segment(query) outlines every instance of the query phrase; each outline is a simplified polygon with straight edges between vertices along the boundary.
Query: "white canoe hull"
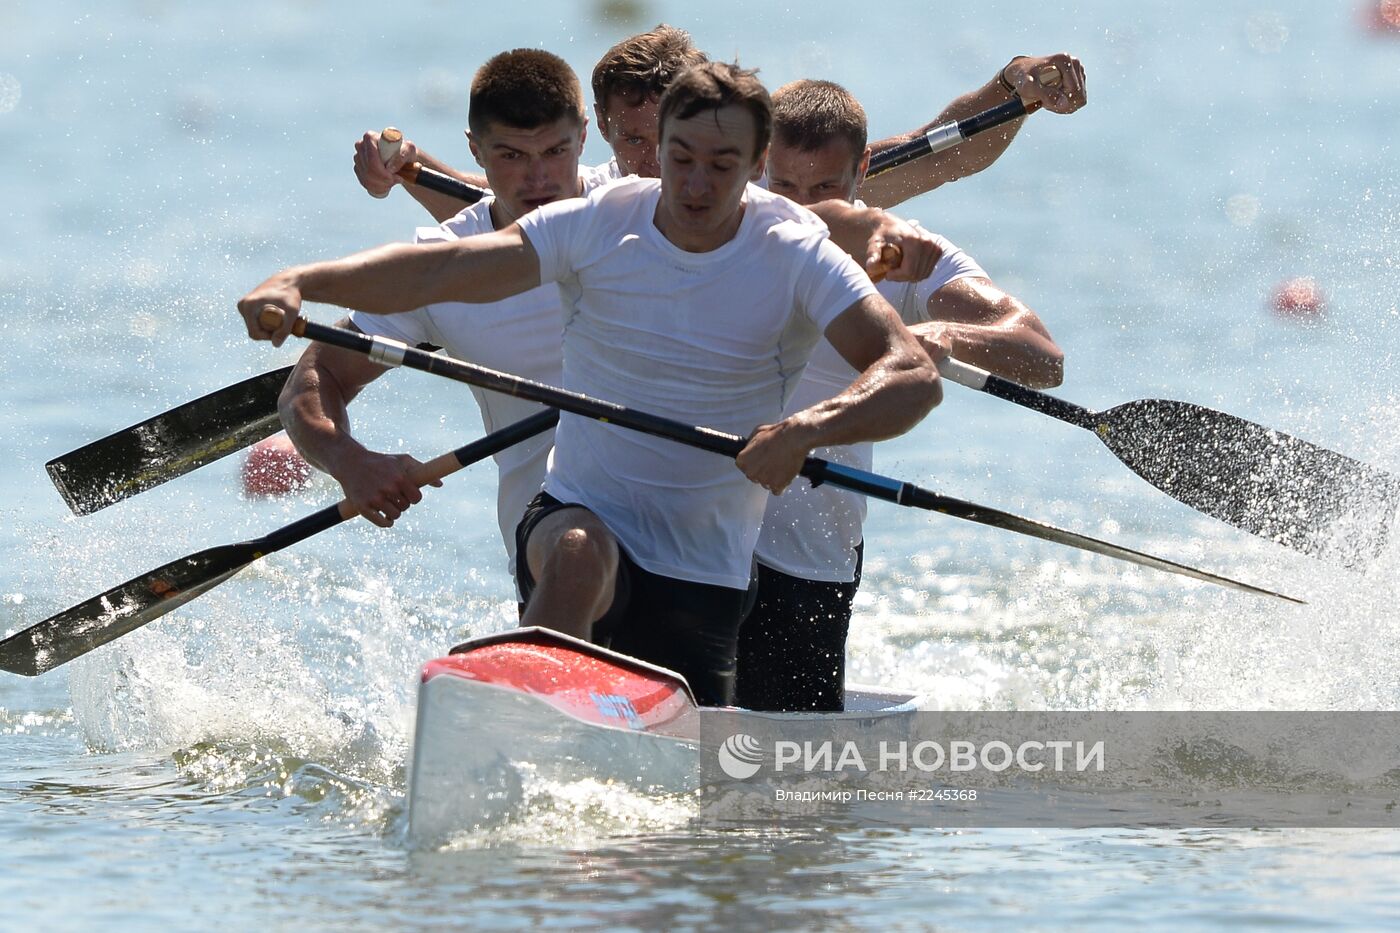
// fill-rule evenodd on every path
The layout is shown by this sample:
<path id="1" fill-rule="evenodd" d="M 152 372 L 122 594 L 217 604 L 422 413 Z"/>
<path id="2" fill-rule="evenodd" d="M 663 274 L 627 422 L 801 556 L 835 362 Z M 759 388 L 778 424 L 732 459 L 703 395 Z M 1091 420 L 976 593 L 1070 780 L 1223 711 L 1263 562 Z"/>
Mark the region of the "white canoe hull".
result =
<path id="1" fill-rule="evenodd" d="M 420 690 L 413 758 L 409 778 L 409 836 L 415 844 L 426 844 L 506 820 L 525 800 L 520 765 L 527 763 L 537 779 L 566 782 L 588 779 L 617 782 L 647 793 L 681 793 L 697 789 L 713 779 L 718 743 L 734 731 L 769 732 L 786 724 L 905 717 L 918 707 L 918 697 L 894 691 L 851 690 L 845 714 L 778 714 L 697 707 L 683 679 L 676 673 L 543 629 L 522 629 L 475 640 L 425 666 Z"/>

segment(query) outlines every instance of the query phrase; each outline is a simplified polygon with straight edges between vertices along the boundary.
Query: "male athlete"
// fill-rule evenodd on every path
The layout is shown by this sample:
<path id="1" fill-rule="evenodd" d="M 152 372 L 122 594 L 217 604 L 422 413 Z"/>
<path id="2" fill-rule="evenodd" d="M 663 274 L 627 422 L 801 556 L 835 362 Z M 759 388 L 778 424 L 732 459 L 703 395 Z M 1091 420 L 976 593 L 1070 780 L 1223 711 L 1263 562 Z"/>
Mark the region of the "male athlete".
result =
<path id="1" fill-rule="evenodd" d="M 736 696 L 739 705 L 767 711 L 841 710 L 844 702 L 845 643 L 861 569 L 866 498 L 829 485 L 814 487 L 800 480 L 781 495 L 770 499 L 756 552 L 759 577 L 756 606 L 741 629 Z M 883 282 L 877 287 L 935 359 L 951 356 L 1037 388 L 1058 385 L 1061 378 L 1063 355 L 1033 311 L 992 284 L 978 263 L 940 236 L 941 256 L 929 277 L 917 282 Z M 803 80 L 786 85 L 774 93 L 774 134 L 768 161 L 769 189 L 802 205 L 836 198 L 853 200 L 870 161 L 865 112 L 850 92 L 832 82 Z M 825 342 L 819 344 L 788 407 L 795 412 L 842 391 L 854 376 L 848 364 Z M 871 443 L 816 450 L 816 456 L 866 470 L 872 466 Z"/>
<path id="2" fill-rule="evenodd" d="M 418 243 L 441 243 L 505 228 L 544 204 L 588 194 L 591 181 L 577 172 L 586 124 L 581 85 L 571 68 L 559 57 L 536 49 L 517 49 L 491 57 L 474 76 L 469 97 L 470 145 L 494 193 L 437 227 L 419 229 Z M 351 435 L 347 406 L 363 387 L 387 370 L 361 354 L 315 343 L 305 351 L 282 394 L 280 408 L 284 424 L 302 456 L 337 480 L 358 512 L 382 527 L 391 525 L 408 506 L 421 500 L 421 492 L 407 477 L 416 460 L 405 454 L 392 455 L 368 450 Z M 454 357 L 551 384 L 561 381 L 560 332 L 562 303 L 554 285 L 543 285 L 494 303 L 429 302 L 409 313 L 388 316 L 354 312 L 350 326 L 367 333 L 444 348 Z M 514 528 L 543 482 L 552 431 L 495 455 L 499 473 L 498 520 L 514 570 Z M 502 428 L 534 413 L 540 406 L 498 393 L 473 389 L 487 431 Z"/>

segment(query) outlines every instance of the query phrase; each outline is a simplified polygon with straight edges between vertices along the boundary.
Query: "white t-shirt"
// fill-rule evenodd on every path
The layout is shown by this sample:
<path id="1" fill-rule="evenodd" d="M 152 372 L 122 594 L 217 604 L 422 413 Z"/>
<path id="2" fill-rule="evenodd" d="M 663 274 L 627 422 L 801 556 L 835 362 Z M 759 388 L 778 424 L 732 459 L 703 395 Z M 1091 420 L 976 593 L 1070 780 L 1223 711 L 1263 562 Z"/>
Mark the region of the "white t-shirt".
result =
<path id="1" fill-rule="evenodd" d="M 825 582 L 850 582 L 855 578 L 855 548 L 862 540 L 862 528 L 867 510 L 867 497 L 827 484 L 815 487 L 800 477 L 779 496 L 770 496 L 756 552 L 758 560 L 767 566 L 794 577 Z M 938 289 L 961 278 L 987 276 L 977 262 L 945 238 L 932 235 L 943 253 L 930 276 L 919 282 L 882 282 L 877 287 L 908 325 L 929 321 L 928 300 Z M 814 351 L 811 360 L 785 411 L 786 416 L 838 395 L 859 375 L 824 338 Z M 873 443 L 814 449 L 813 456 L 867 471 L 872 467 Z"/>
<path id="2" fill-rule="evenodd" d="M 564 306 L 564 387 L 680 421 L 746 435 L 759 424 L 776 422 L 819 337 L 835 317 L 875 290 L 860 267 L 829 240 L 825 225 L 810 212 L 750 184 L 743 219 L 733 240 L 710 252 L 689 254 L 668 241 L 654 225 L 661 182 L 631 177 L 594 191 L 586 200 L 548 204 L 519 221 L 540 259 L 542 281 L 557 281 Z M 592 420 L 565 415 L 560 420 L 545 489 L 560 500 L 584 504 L 602 519 L 640 567 L 661 575 L 732 588 L 748 586 L 754 545 L 768 495 L 724 457 Z"/>
<path id="3" fill-rule="evenodd" d="M 559 385 L 562 373 L 559 292 L 547 284 L 502 301 L 486 304 L 440 303 L 402 314 L 382 315 L 353 312 L 350 318 L 362 331 L 415 345 L 425 343 L 441 347 L 455 358 L 553 385 Z M 553 431 L 547 431 L 494 455 L 498 470 L 497 515 L 512 574 L 515 569 L 515 529 L 528 503 L 542 488 Z M 442 242 L 495 230 L 490 215 L 491 195 L 437 227 L 418 228 L 415 243 Z M 539 405 L 504 394 L 472 387 L 487 433 L 504 428 L 542 409 Z M 611 180 L 602 173 L 580 171 L 585 193 Z"/>
<path id="4" fill-rule="evenodd" d="M 585 193 L 597 187 L 625 177 L 615 157 L 609 161 L 596 166 L 580 166 L 579 174 Z"/>

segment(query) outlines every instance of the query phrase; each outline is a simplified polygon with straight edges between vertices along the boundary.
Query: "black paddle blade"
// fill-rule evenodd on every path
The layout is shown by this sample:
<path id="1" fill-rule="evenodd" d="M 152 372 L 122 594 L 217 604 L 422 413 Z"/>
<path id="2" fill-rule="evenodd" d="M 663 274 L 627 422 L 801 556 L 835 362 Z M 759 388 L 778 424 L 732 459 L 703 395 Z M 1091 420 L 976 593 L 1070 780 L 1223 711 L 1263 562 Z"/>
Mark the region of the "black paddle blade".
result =
<path id="1" fill-rule="evenodd" d="M 222 583 L 262 555 L 252 542 L 215 547 L 180 559 L 142 575 L 19 632 L 0 642 L 0 669 L 27 676 L 37 676 L 124 635 L 168 613 Z"/>
<path id="2" fill-rule="evenodd" d="M 1179 401 L 1137 400 L 1098 414 L 1095 431 L 1115 455 L 1144 479 L 1180 502 L 1234 526 L 1300 552 L 1356 566 L 1378 555 L 1387 542 L 1391 521 L 1400 505 L 1400 477 L 1305 441 L 1219 411 Z"/>
<path id="3" fill-rule="evenodd" d="M 212 393 L 89 444 L 48 462 L 45 466 L 53 482 L 73 512 L 84 516 L 192 471 L 281 430 L 277 409 L 277 398 L 293 367 L 289 366 L 259 375 Z"/>

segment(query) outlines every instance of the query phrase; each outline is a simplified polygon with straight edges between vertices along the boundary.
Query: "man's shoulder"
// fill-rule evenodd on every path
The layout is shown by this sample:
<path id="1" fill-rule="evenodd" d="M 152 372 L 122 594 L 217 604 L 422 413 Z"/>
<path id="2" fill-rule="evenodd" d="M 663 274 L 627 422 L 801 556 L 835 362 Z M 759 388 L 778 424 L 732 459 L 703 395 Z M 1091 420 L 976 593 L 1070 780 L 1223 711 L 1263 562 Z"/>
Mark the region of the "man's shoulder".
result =
<path id="1" fill-rule="evenodd" d="M 493 231 L 494 227 L 490 215 L 490 204 L 494 198 L 488 196 L 480 201 L 465 208 L 456 215 L 434 227 L 423 227 L 417 228 L 415 240 L 420 243 L 449 241 Z"/>
<path id="2" fill-rule="evenodd" d="M 570 199 L 553 202 L 538 209 L 527 217 L 537 217 L 536 223 L 543 222 L 548 223 L 551 217 L 562 214 L 575 215 L 583 213 L 595 218 L 622 217 L 630 216 L 637 208 L 652 202 L 656 199 L 660 184 L 658 180 L 628 176 L 594 188 L 581 199 Z"/>
<path id="3" fill-rule="evenodd" d="M 595 188 L 589 195 L 589 200 L 602 201 L 606 200 L 610 203 L 620 203 L 641 200 L 659 191 L 661 182 L 657 179 L 631 175 L 611 180 Z"/>
<path id="4" fill-rule="evenodd" d="M 746 202 L 757 209 L 761 215 L 780 221 L 784 220 L 816 226 L 825 226 L 819 217 L 809 209 L 796 203 L 785 196 L 773 193 L 766 188 L 752 182 L 747 185 L 745 196 Z"/>
<path id="5" fill-rule="evenodd" d="M 595 166 L 580 166 L 579 175 L 582 191 L 585 196 L 595 189 L 611 183 L 624 177 L 615 159 L 613 159 L 605 163 Z"/>

